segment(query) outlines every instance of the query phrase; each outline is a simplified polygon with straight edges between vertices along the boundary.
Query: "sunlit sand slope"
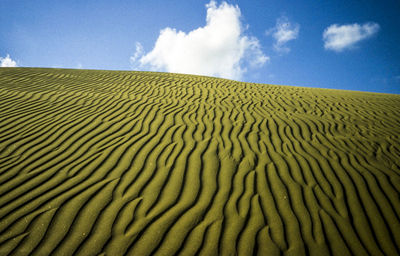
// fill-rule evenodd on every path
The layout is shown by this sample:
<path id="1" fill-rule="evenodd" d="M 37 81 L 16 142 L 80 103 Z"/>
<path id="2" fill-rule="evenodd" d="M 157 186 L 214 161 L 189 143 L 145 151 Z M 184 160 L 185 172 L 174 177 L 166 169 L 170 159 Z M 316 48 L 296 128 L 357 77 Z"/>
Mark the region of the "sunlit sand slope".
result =
<path id="1" fill-rule="evenodd" d="M 281 255 L 399 255 L 400 248 L 400 95 L 393 95 L 243 83 L 206 77 L 161 73 L 18 68 L 0 68 L 0 255 Z"/>

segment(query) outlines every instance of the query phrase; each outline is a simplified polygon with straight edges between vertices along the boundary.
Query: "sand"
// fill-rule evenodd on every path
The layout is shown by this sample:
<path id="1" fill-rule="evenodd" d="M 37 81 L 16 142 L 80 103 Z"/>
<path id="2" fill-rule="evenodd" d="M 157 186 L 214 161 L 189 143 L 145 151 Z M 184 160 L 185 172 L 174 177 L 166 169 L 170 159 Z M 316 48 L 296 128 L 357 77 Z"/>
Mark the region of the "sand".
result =
<path id="1" fill-rule="evenodd" d="M 0 255 L 345 255 L 400 255 L 400 95 L 256 84 L 199 76 L 150 72 L 106 71 L 29 68 L 0 68 Z"/>

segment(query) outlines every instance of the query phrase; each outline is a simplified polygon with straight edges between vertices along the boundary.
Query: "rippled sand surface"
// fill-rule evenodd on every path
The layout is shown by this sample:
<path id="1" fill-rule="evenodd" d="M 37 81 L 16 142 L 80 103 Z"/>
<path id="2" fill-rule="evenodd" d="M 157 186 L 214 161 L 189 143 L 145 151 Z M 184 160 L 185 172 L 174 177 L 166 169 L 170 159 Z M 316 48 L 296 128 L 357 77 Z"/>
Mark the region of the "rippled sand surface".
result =
<path id="1" fill-rule="evenodd" d="M 188 75 L 146 72 L 72 70 L 28 68 L 0 68 L 0 255 L 340 255 L 400 255 L 400 95 L 370 93 L 245 83 L 222 79 Z"/>

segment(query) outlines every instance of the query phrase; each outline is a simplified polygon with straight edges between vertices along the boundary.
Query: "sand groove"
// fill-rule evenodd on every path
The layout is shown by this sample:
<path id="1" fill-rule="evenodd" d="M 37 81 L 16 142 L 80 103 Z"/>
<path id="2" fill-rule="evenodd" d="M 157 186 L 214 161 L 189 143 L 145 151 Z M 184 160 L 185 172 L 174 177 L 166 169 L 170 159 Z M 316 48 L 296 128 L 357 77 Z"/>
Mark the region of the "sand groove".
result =
<path id="1" fill-rule="evenodd" d="M 0 255 L 288 255 L 399 255 L 400 250 L 400 96 L 392 95 L 243 83 L 215 78 L 163 73 L 15 68 L 1 68 L 0 73 Z"/>

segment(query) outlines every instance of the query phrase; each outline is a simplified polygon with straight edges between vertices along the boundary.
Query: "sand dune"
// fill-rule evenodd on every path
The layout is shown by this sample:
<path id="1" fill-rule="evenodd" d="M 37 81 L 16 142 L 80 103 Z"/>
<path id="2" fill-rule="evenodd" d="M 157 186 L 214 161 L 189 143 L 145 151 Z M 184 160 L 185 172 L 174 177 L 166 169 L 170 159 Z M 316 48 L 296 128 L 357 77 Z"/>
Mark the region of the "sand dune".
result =
<path id="1" fill-rule="evenodd" d="M 345 255 L 400 255 L 400 95 L 394 95 L 244 83 L 207 77 L 164 73 L 17 68 L 0 68 L 0 255 Z"/>

